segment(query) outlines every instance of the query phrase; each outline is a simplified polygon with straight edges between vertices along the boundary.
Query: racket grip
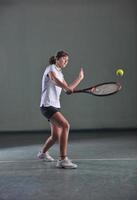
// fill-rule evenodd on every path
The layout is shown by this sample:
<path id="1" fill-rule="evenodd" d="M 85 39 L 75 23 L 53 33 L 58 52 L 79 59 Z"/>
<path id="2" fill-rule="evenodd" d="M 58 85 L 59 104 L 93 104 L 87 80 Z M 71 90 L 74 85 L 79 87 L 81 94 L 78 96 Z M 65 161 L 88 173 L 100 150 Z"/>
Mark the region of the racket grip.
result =
<path id="1" fill-rule="evenodd" d="M 78 93 L 83 92 L 83 90 L 73 90 L 73 93 Z"/>
<path id="2" fill-rule="evenodd" d="M 68 95 L 70 95 L 74 92 L 69 91 L 64 92 Z"/>

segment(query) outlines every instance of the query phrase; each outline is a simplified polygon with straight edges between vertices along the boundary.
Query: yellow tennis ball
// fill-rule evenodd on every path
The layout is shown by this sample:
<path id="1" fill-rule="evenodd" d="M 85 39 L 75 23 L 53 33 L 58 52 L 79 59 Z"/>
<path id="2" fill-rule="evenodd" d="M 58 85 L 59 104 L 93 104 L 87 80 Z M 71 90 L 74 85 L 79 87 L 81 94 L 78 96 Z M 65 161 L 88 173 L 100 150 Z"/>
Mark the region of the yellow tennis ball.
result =
<path id="1" fill-rule="evenodd" d="M 116 75 L 119 76 L 123 76 L 124 74 L 124 70 L 122 69 L 117 69 L 116 71 Z"/>

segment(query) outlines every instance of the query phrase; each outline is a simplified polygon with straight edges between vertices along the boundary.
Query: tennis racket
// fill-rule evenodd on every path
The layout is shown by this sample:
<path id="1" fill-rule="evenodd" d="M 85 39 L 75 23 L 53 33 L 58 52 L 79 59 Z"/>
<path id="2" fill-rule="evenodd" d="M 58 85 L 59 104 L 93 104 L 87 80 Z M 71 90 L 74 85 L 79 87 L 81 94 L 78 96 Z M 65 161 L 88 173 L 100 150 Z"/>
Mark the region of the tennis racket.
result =
<path id="1" fill-rule="evenodd" d="M 79 90 L 74 90 L 73 93 L 86 93 L 91 94 L 97 96 L 106 96 L 114 94 L 121 90 L 122 88 L 121 84 L 116 82 L 106 82 L 104 83 L 98 84 L 91 87 Z"/>

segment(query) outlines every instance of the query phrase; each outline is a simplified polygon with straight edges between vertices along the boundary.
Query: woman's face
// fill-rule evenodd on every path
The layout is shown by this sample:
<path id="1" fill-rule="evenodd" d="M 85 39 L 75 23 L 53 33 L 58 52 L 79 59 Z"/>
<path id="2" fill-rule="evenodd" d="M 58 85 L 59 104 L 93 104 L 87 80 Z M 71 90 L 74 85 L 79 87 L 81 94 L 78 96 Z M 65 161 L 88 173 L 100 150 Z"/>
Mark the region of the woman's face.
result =
<path id="1" fill-rule="evenodd" d="M 68 60 L 69 60 L 68 56 L 66 56 L 59 58 L 57 61 L 57 65 L 61 68 L 67 67 L 65 66 L 68 64 Z"/>

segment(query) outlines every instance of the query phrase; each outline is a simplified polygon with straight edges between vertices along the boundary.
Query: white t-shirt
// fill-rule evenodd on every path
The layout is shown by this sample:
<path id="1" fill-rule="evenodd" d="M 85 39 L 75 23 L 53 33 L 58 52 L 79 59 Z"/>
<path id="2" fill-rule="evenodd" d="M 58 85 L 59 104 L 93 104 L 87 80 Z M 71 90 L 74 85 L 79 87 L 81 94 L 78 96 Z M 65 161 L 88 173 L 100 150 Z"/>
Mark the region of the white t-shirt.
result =
<path id="1" fill-rule="evenodd" d="M 51 71 L 55 73 L 57 77 L 60 81 L 63 81 L 64 77 L 63 76 L 62 71 L 57 68 L 55 64 L 48 66 L 45 71 L 43 75 L 42 82 L 42 91 L 41 98 L 40 107 L 44 106 L 45 107 L 54 106 L 52 107 L 60 108 L 60 96 L 62 88 L 57 86 L 58 85 L 55 85 L 54 81 L 53 81 L 49 78 L 48 73 L 51 72 Z"/>

